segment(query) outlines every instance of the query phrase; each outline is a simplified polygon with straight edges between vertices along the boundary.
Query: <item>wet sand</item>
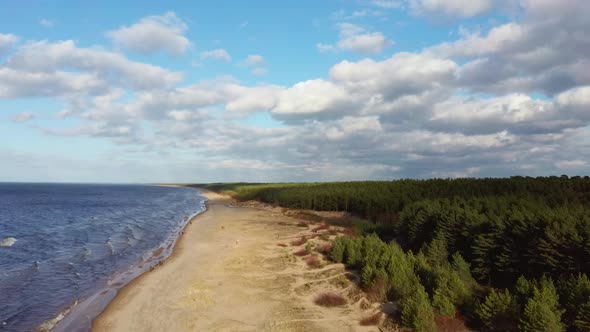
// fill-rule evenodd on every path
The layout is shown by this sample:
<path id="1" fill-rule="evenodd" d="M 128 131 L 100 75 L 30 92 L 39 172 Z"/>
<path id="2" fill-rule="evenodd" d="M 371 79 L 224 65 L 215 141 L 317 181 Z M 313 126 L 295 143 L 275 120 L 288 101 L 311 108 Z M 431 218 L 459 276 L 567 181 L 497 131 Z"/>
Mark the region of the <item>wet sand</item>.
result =
<path id="1" fill-rule="evenodd" d="M 144 274 L 123 288 L 107 308 L 93 323 L 92 330 L 97 331 L 378 331 L 376 326 L 359 326 L 359 320 L 379 310 L 377 304 L 370 304 L 352 281 L 355 276 L 346 272 L 341 264 L 331 264 L 322 260 L 321 268 L 311 268 L 306 265 L 305 259 L 292 254 L 305 246 L 291 245 L 292 241 L 303 235 L 310 237 L 319 234 L 312 231 L 313 226 L 306 228 L 297 226 L 302 220 L 288 216 L 276 210 L 266 210 L 254 207 L 235 207 L 229 198 L 210 192 L 204 192 L 209 199 L 208 210 L 194 218 L 177 244 L 173 254 L 161 265 L 152 271 Z M 347 305 L 334 308 L 321 307 L 314 304 L 314 299 L 326 290 L 344 295 L 349 300 Z M 322 240 L 314 239 L 318 247 Z"/>

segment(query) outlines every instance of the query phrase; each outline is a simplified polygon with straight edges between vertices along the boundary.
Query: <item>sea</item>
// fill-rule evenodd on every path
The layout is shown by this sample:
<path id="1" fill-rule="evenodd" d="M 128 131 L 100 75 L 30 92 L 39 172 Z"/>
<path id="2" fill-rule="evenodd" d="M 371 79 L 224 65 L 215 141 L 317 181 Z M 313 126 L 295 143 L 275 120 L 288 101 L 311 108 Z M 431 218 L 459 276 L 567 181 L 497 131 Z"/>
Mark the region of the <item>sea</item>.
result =
<path id="1" fill-rule="evenodd" d="M 103 310 L 120 288 L 142 273 L 148 273 L 164 260 L 172 251 L 185 226 L 193 216 L 205 210 L 206 199 L 196 189 L 181 187 L 168 187 L 144 185 L 56 184 L 0 183 L 0 331 L 32 331 L 40 328 L 58 331 L 86 331 L 90 329 L 91 321 Z"/>

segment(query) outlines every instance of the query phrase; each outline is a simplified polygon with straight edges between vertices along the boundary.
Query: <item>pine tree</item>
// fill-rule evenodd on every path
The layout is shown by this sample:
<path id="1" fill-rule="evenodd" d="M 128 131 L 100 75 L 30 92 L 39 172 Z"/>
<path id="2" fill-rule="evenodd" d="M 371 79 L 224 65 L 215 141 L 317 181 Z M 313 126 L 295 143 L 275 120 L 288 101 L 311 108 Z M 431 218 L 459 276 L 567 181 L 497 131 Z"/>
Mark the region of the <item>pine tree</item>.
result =
<path id="1" fill-rule="evenodd" d="M 419 285 L 414 292 L 404 303 L 402 313 L 402 324 L 407 327 L 415 329 L 418 332 L 432 332 L 436 331 L 436 328 L 434 320 L 434 313 L 427 294 L 423 287 Z"/>
<path id="2" fill-rule="evenodd" d="M 507 289 L 502 292 L 498 292 L 493 289 L 492 290 L 481 304 L 476 308 L 476 313 L 487 331 L 513 331 L 516 326 L 516 322 L 515 318 L 517 313 L 517 307 L 514 299 Z"/>
<path id="3" fill-rule="evenodd" d="M 438 311 L 440 315 L 451 317 L 455 316 L 457 310 L 454 304 L 444 292 L 439 289 L 437 289 L 434 294 L 433 299 L 433 305 Z"/>
<path id="4" fill-rule="evenodd" d="M 333 261 L 339 263 L 343 262 L 344 255 L 344 251 L 345 249 L 341 238 L 338 238 L 334 240 L 331 252 L 331 257 Z"/>
<path id="5" fill-rule="evenodd" d="M 540 288 L 534 287 L 533 291 L 533 295 L 528 301 L 525 307 L 523 316 L 520 321 L 519 327 L 520 331 L 527 332 L 539 331 L 554 332 L 560 332 L 566 330 L 560 320 L 564 310 L 559 309 L 558 298 L 555 288 L 550 280 L 544 278 L 540 284 Z"/>
<path id="6" fill-rule="evenodd" d="M 574 329 L 575 327 L 575 331 L 590 331 L 590 300 L 587 300 L 589 301 L 582 305 L 578 308 L 576 317 L 573 323 Z"/>

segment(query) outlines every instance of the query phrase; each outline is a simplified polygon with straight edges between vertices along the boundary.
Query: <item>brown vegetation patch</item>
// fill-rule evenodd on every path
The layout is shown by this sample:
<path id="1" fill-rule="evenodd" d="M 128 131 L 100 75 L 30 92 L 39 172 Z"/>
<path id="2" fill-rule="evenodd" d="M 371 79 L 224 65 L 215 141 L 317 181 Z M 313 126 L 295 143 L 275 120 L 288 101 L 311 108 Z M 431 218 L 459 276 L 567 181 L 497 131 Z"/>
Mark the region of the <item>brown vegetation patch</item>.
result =
<path id="1" fill-rule="evenodd" d="M 294 253 L 294 255 L 302 257 L 302 256 L 306 256 L 310 254 L 310 252 L 305 249 L 302 249 Z"/>
<path id="2" fill-rule="evenodd" d="M 308 267 L 313 268 L 319 268 L 323 265 L 322 264 L 320 260 L 317 256 L 311 256 L 306 259 L 306 263 Z"/>
<path id="3" fill-rule="evenodd" d="M 306 243 L 308 239 L 304 236 L 301 237 L 301 238 L 294 240 L 291 243 L 292 246 L 298 246 L 302 245 Z"/>
<path id="4" fill-rule="evenodd" d="M 378 312 L 376 313 L 366 317 L 362 318 L 359 323 L 362 326 L 368 326 L 377 325 L 380 323 L 382 316 L 382 312 Z"/>
<path id="5" fill-rule="evenodd" d="M 277 246 L 283 247 L 287 247 L 288 245 L 284 243 L 278 243 Z"/>
<path id="6" fill-rule="evenodd" d="M 435 322 L 437 327 L 437 331 L 442 332 L 458 332 L 469 331 L 464 324 L 463 320 L 457 318 L 445 316 L 435 316 Z"/>
<path id="7" fill-rule="evenodd" d="M 333 293 L 324 293 L 320 295 L 314 300 L 315 304 L 320 306 L 329 307 L 333 307 L 346 305 L 347 302 L 345 298 L 340 295 Z"/>
<path id="8" fill-rule="evenodd" d="M 304 222 L 300 222 L 295 225 L 298 227 L 302 227 L 307 228 L 309 225 L 306 223 Z"/>
<path id="9" fill-rule="evenodd" d="M 316 251 L 320 253 L 325 255 L 329 255 L 331 252 L 332 248 L 332 244 L 330 243 L 326 243 L 316 247 Z"/>

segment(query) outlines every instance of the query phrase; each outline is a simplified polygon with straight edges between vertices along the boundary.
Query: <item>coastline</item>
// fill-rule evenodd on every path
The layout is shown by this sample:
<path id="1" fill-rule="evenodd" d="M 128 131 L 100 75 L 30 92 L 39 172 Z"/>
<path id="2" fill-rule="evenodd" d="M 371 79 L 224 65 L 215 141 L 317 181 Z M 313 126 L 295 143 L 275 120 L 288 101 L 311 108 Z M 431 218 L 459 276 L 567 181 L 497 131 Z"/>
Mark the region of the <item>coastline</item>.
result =
<path id="1" fill-rule="evenodd" d="M 44 322 L 35 328 L 35 331 L 51 331 L 55 332 L 68 331 L 87 331 L 91 329 L 93 320 L 97 318 L 117 295 L 121 290 L 138 278 L 162 264 L 172 256 L 182 238 L 182 235 L 197 217 L 207 211 L 207 200 L 205 200 L 199 210 L 188 216 L 175 227 L 169 237 L 156 248 L 150 252 L 147 252 L 142 261 L 128 268 L 115 273 L 105 286 L 86 298 L 76 300 L 61 312 L 57 313 L 55 317 Z M 183 187 L 177 186 L 167 185 L 167 187 Z M 204 190 L 198 190 L 202 193 Z"/>
<path id="2" fill-rule="evenodd" d="M 207 210 L 195 217 L 166 261 L 151 272 L 141 275 L 122 288 L 106 308 L 92 323 L 92 331 L 187 331 L 202 330 L 279 331 L 283 330 L 328 331 L 333 330 L 376 331 L 376 326 L 359 326 L 359 320 L 378 309 L 379 305 L 368 301 L 341 264 L 324 264 L 319 268 L 309 268 L 304 260 L 294 256 L 293 252 L 304 247 L 285 244 L 305 234 L 312 234 L 311 228 L 301 228 L 301 220 L 272 209 L 232 203 L 231 198 L 208 191 L 199 189 L 207 199 Z M 350 299 L 348 305 L 338 308 L 323 308 L 313 303 L 316 296 L 325 290 L 341 293 Z"/>

